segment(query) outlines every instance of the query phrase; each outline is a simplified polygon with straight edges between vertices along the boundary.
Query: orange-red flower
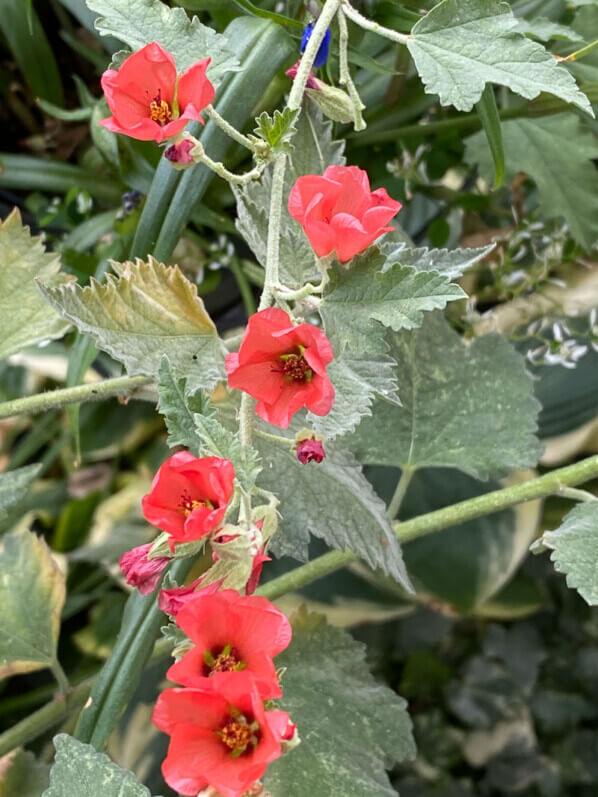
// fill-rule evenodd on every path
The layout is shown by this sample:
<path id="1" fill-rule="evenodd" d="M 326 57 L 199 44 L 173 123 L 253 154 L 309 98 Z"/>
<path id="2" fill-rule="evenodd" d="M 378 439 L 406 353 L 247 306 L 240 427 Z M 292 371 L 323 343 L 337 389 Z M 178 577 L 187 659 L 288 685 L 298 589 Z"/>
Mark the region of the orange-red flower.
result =
<path id="1" fill-rule="evenodd" d="M 206 681 L 223 672 L 249 672 L 254 676 L 259 693 L 264 699 L 281 697 L 281 692 L 272 658 L 288 647 L 292 634 L 291 626 L 285 615 L 266 599 L 258 596 L 241 596 L 234 590 L 224 590 L 212 594 L 200 593 L 185 604 L 176 614 L 176 622 L 195 646 L 168 670 L 167 676 L 171 681 L 190 687 L 200 687 Z"/>
<path id="2" fill-rule="evenodd" d="M 288 314 L 281 309 L 270 308 L 256 313 L 250 318 L 238 353 L 232 353 L 226 356 L 226 365 L 229 387 L 243 390 L 258 400 L 256 413 L 267 422 L 282 428 L 287 428 L 293 415 L 304 407 L 319 416 L 326 415 L 334 403 L 334 389 L 326 373 L 326 367 L 332 360 L 334 355 L 330 342 L 322 330 L 308 323 L 294 326 Z"/>
<path id="3" fill-rule="evenodd" d="M 306 175 L 298 178 L 290 193 L 288 205 L 289 214 L 300 223 L 316 254 L 321 258 L 335 251 L 340 263 L 348 261 L 372 244 L 380 235 L 393 229 L 386 224 L 402 208 L 401 203 L 389 197 L 384 187 L 371 192 L 367 172 L 355 166 L 329 166 L 322 175 Z"/>
<path id="4" fill-rule="evenodd" d="M 128 584 L 139 589 L 140 594 L 148 594 L 155 589 L 166 566 L 170 563 L 171 559 L 167 557 L 159 557 L 149 560 L 147 556 L 153 545 L 149 543 L 133 548 L 122 555 L 119 561 L 119 566 Z"/>
<path id="5" fill-rule="evenodd" d="M 136 139 L 160 142 L 181 133 L 189 120 L 203 121 L 200 112 L 214 100 L 215 89 L 206 74 L 210 59 L 206 58 L 199 60 L 178 77 L 173 55 L 154 42 L 147 45 L 127 58 L 118 71 L 110 69 L 103 73 L 101 83 L 106 100 L 113 116 L 100 122 L 112 132 L 124 134 Z"/>
<path id="6" fill-rule="evenodd" d="M 159 697 L 153 713 L 153 720 L 157 727 L 171 736 L 168 754 L 162 765 L 162 772 L 167 783 L 180 794 L 194 797 L 209 786 L 225 797 L 241 797 L 264 773 L 268 764 L 281 755 L 281 738 L 286 733 L 290 721 L 287 713 L 280 711 L 264 711 L 263 702 L 251 672 L 234 673 L 223 673 L 193 689 L 175 688 L 166 690 Z"/>
<path id="7" fill-rule="evenodd" d="M 188 542 L 198 540 L 217 528 L 221 524 L 234 491 L 234 467 L 229 460 L 215 457 L 197 458 L 186 451 L 180 451 L 163 463 L 153 480 L 151 491 L 142 498 L 143 514 L 148 521 L 170 535 L 169 545 L 172 551 L 176 542 Z"/>

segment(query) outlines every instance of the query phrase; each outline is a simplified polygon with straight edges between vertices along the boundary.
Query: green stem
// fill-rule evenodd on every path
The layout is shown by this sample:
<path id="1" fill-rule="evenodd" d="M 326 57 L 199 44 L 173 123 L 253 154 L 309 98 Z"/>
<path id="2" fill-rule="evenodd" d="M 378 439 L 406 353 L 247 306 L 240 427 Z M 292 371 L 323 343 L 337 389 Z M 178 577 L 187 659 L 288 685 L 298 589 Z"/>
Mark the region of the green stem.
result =
<path id="1" fill-rule="evenodd" d="M 71 686 L 67 676 L 58 659 L 55 659 L 50 668 L 58 685 L 61 695 L 64 696 L 68 695 L 71 690 Z"/>
<path id="2" fill-rule="evenodd" d="M 137 376 L 133 377 L 120 377 L 52 391 L 0 403 L 0 419 L 14 416 L 39 413 L 84 401 L 100 400 L 116 396 L 129 396 L 138 388 L 151 382 L 150 377 Z"/>
<path id="3" fill-rule="evenodd" d="M 581 58 L 595 50 L 598 46 L 598 39 L 584 47 L 574 52 L 562 59 L 558 59 L 566 62 L 570 62 L 575 61 Z"/>
<path id="4" fill-rule="evenodd" d="M 254 296 L 250 285 L 246 275 L 237 259 L 233 257 L 228 266 L 236 281 L 242 298 L 246 314 L 249 317 L 256 312 L 256 305 Z"/>
<path id="5" fill-rule="evenodd" d="M 294 438 L 290 438 L 265 432 L 259 429 L 255 429 L 255 434 L 259 437 L 280 444 L 284 445 L 287 447 L 292 448 L 295 446 L 296 442 Z"/>
<path id="6" fill-rule="evenodd" d="M 29 743 L 48 730 L 62 722 L 83 706 L 90 694 L 93 679 L 87 679 L 73 688 L 65 697 L 60 697 L 50 702 L 41 708 L 29 715 L 0 735 L 0 758 L 16 748 Z"/>
<path id="7" fill-rule="evenodd" d="M 577 489 L 573 487 L 567 487 L 563 486 L 558 492 L 558 496 L 576 501 L 585 502 L 598 500 L 597 496 L 585 490 Z"/>
<path id="8" fill-rule="evenodd" d="M 253 152 L 255 151 L 255 147 L 252 141 L 224 119 L 215 109 L 211 104 L 205 110 L 209 118 L 232 139 Z"/>
<path id="9" fill-rule="evenodd" d="M 343 10 L 346 16 L 350 19 L 357 25 L 363 29 L 373 32 L 400 44 L 406 45 L 409 40 L 413 38 L 412 36 L 400 33 L 391 29 L 385 27 L 374 21 L 368 19 L 350 5 L 347 0 L 343 0 Z"/>
<path id="10" fill-rule="evenodd" d="M 215 161 L 207 155 L 201 142 L 197 141 L 190 154 L 195 158 L 197 163 L 201 163 L 208 167 L 210 170 L 229 183 L 235 185 L 243 185 L 258 179 L 262 175 L 263 167 L 256 167 L 245 173 L 240 175 L 233 173 L 226 168 L 223 163 Z"/>
<path id="11" fill-rule="evenodd" d="M 364 130 L 367 126 L 363 118 L 362 112 L 365 106 L 362 102 L 356 87 L 351 76 L 348 59 L 349 33 L 345 14 L 342 4 L 338 11 L 339 39 L 339 84 L 346 86 L 348 93 L 353 105 L 354 113 L 354 130 L 358 132 Z"/>
<path id="12" fill-rule="evenodd" d="M 405 467 L 402 471 L 401 475 L 399 479 L 394 493 L 388 507 L 387 513 L 390 519 L 394 520 L 397 518 L 399 510 L 408 488 L 414 473 L 412 469 Z"/>
<path id="13" fill-rule="evenodd" d="M 400 543 L 404 543 L 463 522 L 500 511 L 524 502 L 562 493 L 563 488 L 583 483 L 598 476 L 598 454 L 564 468 L 559 469 L 531 481 L 491 492 L 393 525 Z M 331 551 L 265 584 L 257 593 L 273 600 L 291 591 L 296 590 L 345 566 L 358 558 L 351 552 Z"/>

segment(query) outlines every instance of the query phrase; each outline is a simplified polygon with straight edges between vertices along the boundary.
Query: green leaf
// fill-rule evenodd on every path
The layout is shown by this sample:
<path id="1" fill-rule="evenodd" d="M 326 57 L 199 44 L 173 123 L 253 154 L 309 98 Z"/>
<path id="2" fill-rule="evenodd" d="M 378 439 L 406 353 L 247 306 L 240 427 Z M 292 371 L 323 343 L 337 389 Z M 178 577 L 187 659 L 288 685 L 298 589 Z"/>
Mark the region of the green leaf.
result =
<path id="1" fill-rule="evenodd" d="M 400 405 L 397 389 L 397 381 L 394 361 L 385 352 L 383 340 L 379 351 L 372 351 L 362 358 L 353 355 L 346 348 L 335 353 L 335 358 L 326 370 L 335 390 L 335 400 L 331 410 L 326 416 L 318 416 L 308 413 L 309 424 L 319 433 L 328 440 L 351 431 L 357 426 L 364 415 L 371 415 L 373 402 L 377 394 L 389 401 Z"/>
<path id="2" fill-rule="evenodd" d="M 404 243 L 385 241 L 378 245 L 386 260 L 384 271 L 396 264 L 412 267 L 419 271 L 435 271 L 452 280 L 461 276 L 466 271 L 489 255 L 495 248 L 494 244 L 478 248 L 449 250 L 445 249 L 429 249 L 425 247 L 411 248 Z"/>
<path id="3" fill-rule="evenodd" d="M 557 571 L 565 574 L 568 586 L 577 590 L 589 605 L 598 605 L 598 501 L 587 501 L 576 506 L 565 517 L 558 529 L 551 531 L 545 531 L 541 538 L 531 547 L 541 550 L 547 548 L 551 550 L 551 559 Z"/>
<path id="4" fill-rule="evenodd" d="M 327 626 L 323 617 L 309 613 L 303 608 L 292 618 L 293 638 L 290 647 L 276 659 L 277 666 L 285 669 L 282 684 L 284 695 L 279 705 L 289 713 L 301 739 L 299 746 L 269 766 L 264 781 L 266 789 L 275 797 L 304 797 L 309 794 L 336 797 L 359 795 L 396 797 L 396 790 L 392 787 L 385 770 L 395 763 L 413 759 L 415 754 L 411 725 L 404 700 L 387 687 L 375 681 L 367 666 L 365 646 L 340 629 Z"/>
<path id="5" fill-rule="evenodd" d="M 11 512 L 25 496 L 31 485 L 37 477 L 41 468 L 41 464 L 33 464 L 13 470 L 5 472 L 0 474 L 0 529 L 3 526 L 9 517 Z"/>
<path id="6" fill-rule="evenodd" d="M 120 768 L 110 760 L 107 755 L 97 752 L 91 745 L 85 744 L 66 734 L 58 734 L 54 739 L 56 754 L 55 762 L 50 773 L 50 787 L 44 792 L 43 797 L 81 797 L 81 795 L 97 795 L 103 797 L 151 797 L 149 790 L 138 782 L 132 772 Z"/>
<path id="7" fill-rule="evenodd" d="M 57 254 L 46 252 L 40 238 L 31 236 L 29 228 L 22 225 L 20 213 L 16 207 L 0 226 L 0 328 L 0 358 L 4 358 L 25 348 L 43 341 L 61 337 L 71 325 L 62 319 L 41 295 L 34 280 L 41 279 L 55 285 L 68 282 L 71 278 L 60 272 L 60 258 Z"/>
<path id="8" fill-rule="evenodd" d="M 49 765 L 37 760 L 31 752 L 18 749 L 2 760 L 2 778 L 0 782 L 0 797 L 40 797 L 48 785 L 49 777 Z M 8 763 L 8 769 L 5 768 Z"/>
<path id="9" fill-rule="evenodd" d="M 0 554 L 0 603 L 3 609 L 0 624 L 0 678 L 53 666 L 56 660 L 56 647 L 60 624 L 60 615 L 65 597 L 65 577 L 58 569 L 45 542 L 30 531 L 13 533 L 3 536 L 3 548 Z"/>
<path id="10" fill-rule="evenodd" d="M 539 405 L 533 395 L 533 382 L 526 370 L 524 358 L 501 335 L 493 334 L 478 338 L 468 347 L 440 314 L 428 315 L 422 329 L 392 335 L 391 355 L 396 361 L 403 407 L 397 407 L 385 402 L 376 402 L 372 418 L 365 418 L 354 433 L 343 440 L 363 463 L 413 468 L 428 467 L 454 467 L 481 480 L 511 468 L 521 468 L 535 465 L 542 449 L 535 435 Z"/>
<path id="11" fill-rule="evenodd" d="M 385 258 L 376 247 L 371 247 L 367 252 L 353 259 L 350 268 L 331 270 L 330 278 L 320 310 L 327 335 L 337 343 L 341 342 L 357 353 L 367 352 L 372 340 L 381 335 L 379 323 L 396 331 L 403 329 L 413 329 L 423 324 L 423 312 L 444 308 L 448 301 L 464 298 L 466 295 L 458 285 L 451 283 L 445 276 L 433 271 L 418 271 L 411 267 L 396 265 L 384 271 Z"/>
<path id="12" fill-rule="evenodd" d="M 91 335 L 99 347 L 123 363 L 129 374 L 143 374 L 157 377 L 162 356 L 167 355 L 177 379 L 186 376 L 188 392 L 193 393 L 202 388 L 210 389 L 225 377 L 223 346 L 194 284 L 188 281 L 177 266 L 167 267 L 150 257 L 148 262 L 140 261 L 111 264 L 120 279 L 108 274 L 103 285 L 94 280 L 86 288 L 73 284 L 60 288 L 41 286 L 44 293 L 53 305 L 81 331 Z"/>
<path id="13" fill-rule="evenodd" d="M 539 192 L 541 210 L 549 218 L 564 217 L 568 223 L 572 236 L 588 251 L 598 238 L 598 173 L 591 159 L 598 157 L 598 143 L 590 131 L 583 127 L 579 119 L 573 114 L 561 114 L 543 118 L 511 120 L 501 123 L 507 162 L 507 179 L 513 179 L 516 173 L 525 172 L 536 182 Z M 466 158 L 469 163 L 479 163 L 481 173 L 490 179 L 492 167 L 482 134 L 477 134 L 467 139 Z"/>
<path id="14" fill-rule="evenodd" d="M 325 460 L 319 464 L 302 465 L 292 451 L 260 437 L 255 440 L 263 462 L 268 464 L 259 475 L 258 486 L 274 493 L 281 498 L 281 517 L 279 530 L 272 541 L 272 548 L 277 556 L 288 555 L 300 560 L 307 560 L 310 534 L 322 539 L 330 546 L 342 551 L 348 549 L 354 552 L 374 568 L 379 568 L 410 590 L 409 580 L 403 565 L 400 547 L 387 517 L 384 503 L 374 492 L 362 473 L 358 464 L 349 452 L 327 442 Z"/>
<path id="15" fill-rule="evenodd" d="M 196 456 L 215 456 L 231 460 L 234 466 L 236 478 L 241 488 L 247 493 L 251 492 L 261 468 L 258 455 L 254 448 L 241 446 L 238 436 L 221 424 L 215 416 L 215 411 L 211 408 L 207 399 L 200 395 L 189 397 L 185 395 L 186 385 L 184 379 L 178 379 L 174 376 L 168 359 L 164 356 L 160 366 L 158 387 L 159 397 L 158 410 L 164 415 L 169 434 L 168 440 L 169 446 L 183 445 L 190 449 Z"/>
<path id="16" fill-rule="evenodd" d="M 548 41 L 552 39 L 571 41 L 581 41 L 583 37 L 567 26 L 556 23 L 545 17 L 536 17 L 530 20 L 524 19 L 519 19 L 517 26 L 513 29 L 518 32 L 543 41 Z"/>
<path id="17" fill-rule="evenodd" d="M 489 150 L 492 156 L 494 165 L 494 175 L 493 190 L 498 189 L 502 184 L 504 179 L 505 165 L 504 149 L 501 131 L 501 123 L 492 84 L 487 84 L 479 101 L 475 106 L 487 139 Z"/>
<path id="18" fill-rule="evenodd" d="M 254 131 L 255 136 L 251 137 L 256 141 L 265 142 L 269 147 L 272 155 L 282 152 L 292 152 L 293 146 L 291 141 L 296 129 L 295 123 L 298 112 L 285 107 L 282 112 L 277 109 L 272 116 L 265 111 L 260 114 L 256 119 L 257 125 Z"/>
<path id="19" fill-rule="evenodd" d="M 112 35 L 124 42 L 135 52 L 150 42 L 157 42 L 174 56 L 178 73 L 182 72 L 198 60 L 209 56 L 211 60 L 208 70 L 209 78 L 216 86 L 225 74 L 238 69 L 238 60 L 230 48 L 227 37 L 202 24 L 195 15 L 190 20 L 183 8 L 170 8 L 159 0 L 88 0 L 87 6 L 100 16 L 96 21 L 96 28 L 103 36 Z"/>
<path id="20" fill-rule="evenodd" d="M 343 154 L 344 142 L 332 141 L 332 122 L 325 121 L 320 111 L 311 103 L 307 101 L 296 123 L 296 133 L 293 139 L 293 150 L 288 159 L 284 191 L 280 247 L 280 274 L 282 282 L 291 288 L 298 288 L 308 281 L 317 279 L 318 273 L 313 250 L 300 225 L 287 212 L 288 196 L 293 185 L 298 177 L 307 174 L 321 174 L 328 165 L 342 165 L 345 161 Z M 252 182 L 242 187 L 232 187 L 237 201 L 237 228 L 255 255 L 260 264 L 265 267 L 266 261 L 267 237 L 272 179 L 272 167 L 267 167 L 260 181 Z"/>
<path id="21" fill-rule="evenodd" d="M 516 31 L 518 23 L 508 4 L 499 0 L 443 0 L 414 26 L 407 44 L 427 93 L 438 94 L 442 105 L 454 105 L 458 110 L 469 111 L 478 102 L 487 83 L 494 83 L 506 86 L 527 99 L 533 99 L 543 92 L 549 93 L 577 106 L 592 116 L 593 112 L 587 97 L 580 91 L 571 75 L 542 46 Z"/>

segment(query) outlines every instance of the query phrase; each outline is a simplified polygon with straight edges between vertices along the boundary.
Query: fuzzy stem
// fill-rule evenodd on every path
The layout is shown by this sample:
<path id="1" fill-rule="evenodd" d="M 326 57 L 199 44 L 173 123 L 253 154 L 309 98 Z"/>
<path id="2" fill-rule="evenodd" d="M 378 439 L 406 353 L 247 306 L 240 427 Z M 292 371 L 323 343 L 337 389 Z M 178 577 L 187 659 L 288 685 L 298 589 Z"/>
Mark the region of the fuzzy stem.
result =
<path id="1" fill-rule="evenodd" d="M 254 429 L 255 433 L 258 437 L 292 448 L 295 446 L 296 442 L 294 438 L 290 438 L 265 432 L 259 429 Z"/>
<path id="2" fill-rule="evenodd" d="M 243 174 L 239 175 L 229 171 L 221 162 L 217 162 L 208 156 L 199 140 L 193 148 L 190 153 L 197 163 L 202 163 L 212 171 L 230 184 L 237 185 L 243 185 L 255 180 L 259 179 L 263 171 L 263 167 L 258 166 Z"/>
<path id="3" fill-rule="evenodd" d="M 255 147 L 250 139 L 239 131 L 223 118 L 215 109 L 211 104 L 205 110 L 208 117 L 232 139 L 253 152 L 255 151 Z"/>
<path id="4" fill-rule="evenodd" d="M 391 521 L 397 518 L 399 510 L 408 488 L 414 473 L 412 469 L 405 467 L 402 471 L 394 493 L 388 507 L 387 513 Z"/>
<path id="5" fill-rule="evenodd" d="M 363 118 L 362 111 L 365 107 L 362 102 L 356 87 L 351 76 L 349 65 L 348 56 L 349 33 L 345 13 L 342 4 L 338 11 L 339 37 L 339 83 L 347 88 L 349 96 L 352 102 L 354 111 L 354 128 L 357 132 L 364 130 L 367 126 Z"/>
<path id="6" fill-rule="evenodd" d="M 404 543 L 473 519 L 494 513 L 521 503 L 563 493 L 563 488 L 578 485 L 598 476 L 598 454 L 574 464 L 521 484 L 490 492 L 414 518 L 410 520 L 392 524 L 400 542 Z M 257 592 L 273 601 L 290 591 L 298 589 L 339 569 L 358 558 L 350 551 L 331 551 L 267 583 Z"/>
<path id="7" fill-rule="evenodd" d="M 343 11 L 347 17 L 360 27 L 366 30 L 371 31 L 400 44 L 406 45 L 413 37 L 409 35 L 403 34 L 385 27 L 374 21 L 370 20 L 363 16 L 360 12 L 353 8 L 347 0 L 343 0 Z"/>
<path id="8" fill-rule="evenodd" d="M 0 419 L 19 415 L 34 414 L 86 401 L 100 400 L 116 396 L 130 396 L 141 386 L 151 383 L 151 378 L 142 376 L 120 377 L 52 391 L 0 403 Z"/>

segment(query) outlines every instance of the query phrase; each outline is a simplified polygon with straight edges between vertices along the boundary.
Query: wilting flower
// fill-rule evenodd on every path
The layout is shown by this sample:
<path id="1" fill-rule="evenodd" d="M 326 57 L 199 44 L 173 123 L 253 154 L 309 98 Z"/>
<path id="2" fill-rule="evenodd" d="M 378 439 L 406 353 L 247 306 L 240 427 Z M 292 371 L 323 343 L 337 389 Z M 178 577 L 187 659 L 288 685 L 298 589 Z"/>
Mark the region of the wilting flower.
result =
<path id="1" fill-rule="evenodd" d="M 176 169 L 185 169 L 195 165 L 196 161 L 191 154 L 191 150 L 196 146 L 197 140 L 190 137 L 181 140 L 168 146 L 164 152 L 164 156 Z"/>
<path id="2" fill-rule="evenodd" d="M 402 208 L 401 203 L 389 197 L 384 187 L 371 192 L 367 172 L 355 166 L 329 166 L 322 175 L 306 175 L 298 178 L 290 193 L 288 205 L 289 214 L 300 223 L 316 254 L 321 258 L 335 251 L 340 262 L 346 262 L 372 244 L 380 235 L 393 229 L 385 224 Z"/>
<path id="3" fill-rule="evenodd" d="M 146 558 L 152 547 L 152 543 L 148 543 L 134 548 L 122 555 L 119 561 L 119 566 L 128 584 L 139 589 L 140 593 L 144 595 L 153 591 L 160 580 L 163 571 L 171 560 L 167 557 Z"/>
<path id="4" fill-rule="evenodd" d="M 142 500 L 143 514 L 148 521 L 170 535 L 169 545 L 172 551 L 176 542 L 188 542 L 198 540 L 213 531 L 221 524 L 234 491 L 234 468 L 229 460 L 215 457 L 197 458 L 186 451 L 180 451 L 163 463 L 153 480 L 151 491 Z"/>
<path id="5" fill-rule="evenodd" d="M 299 440 L 296 445 L 296 451 L 297 457 L 302 464 L 306 464 L 312 461 L 320 464 L 326 456 L 322 441 L 313 436 Z"/>
<path id="6" fill-rule="evenodd" d="M 331 38 L 331 30 L 328 28 L 321 43 L 313 63 L 313 66 L 317 68 L 323 66 L 326 62 L 328 57 Z M 308 24 L 305 28 L 302 37 L 300 48 L 301 53 L 304 53 L 313 32 L 314 26 L 313 24 Z"/>
<path id="7" fill-rule="evenodd" d="M 103 73 L 101 83 L 112 117 L 102 120 L 101 124 L 113 132 L 124 134 L 136 139 L 160 142 L 181 133 L 189 120 L 203 121 L 200 112 L 213 101 L 215 94 L 214 88 L 206 74 L 210 59 L 206 58 L 199 60 L 178 77 L 174 57 L 154 41 L 127 58 L 118 71 L 109 69 Z"/>
<path id="8" fill-rule="evenodd" d="M 180 794 L 193 797 L 209 786 L 225 797 L 242 797 L 264 773 L 268 764 L 281 755 L 281 739 L 289 725 L 289 715 L 281 711 L 265 711 L 262 700 L 251 672 L 222 673 L 216 678 L 207 680 L 198 688 L 175 688 L 164 691 L 159 697 L 153 713 L 153 720 L 157 727 L 171 736 L 168 754 L 162 765 L 162 772 L 167 783 Z"/>
<path id="9" fill-rule="evenodd" d="M 250 318 L 238 353 L 227 354 L 226 361 L 229 387 L 244 390 L 258 400 L 256 413 L 267 422 L 282 428 L 287 428 L 293 415 L 304 407 L 319 416 L 326 415 L 334 403 L 334 389 L 326 373 L 326 366 L 332 361 L 334 354 L 329 341 L 324 332 L 311 324 L 305 323 L 294 326 L 288 314 L 281 309 L 270 308 L 254 314 Z"/>
<path id="10" fill-rule="evenodd" d="M 307 80 L 306 84 L 306 88 L 311 88 L 316 90 L 320 90 L 320 85 L 323 83 L 315 77 L 310 70 Z M 284 73 L 294 81 L 296 77 L 298 70 L 301 61 L 299 60 L 291 67 Z"/>
<path id="11" fill-rule="evenodd" d="M 225 590 L 212 594 L 200 593 L 177 612 L 176 623 L 193 642 L 193 648 L 169 669 L 167 676 L 171 681 L 190 687 L 200 686 L 217 673 L 246 671 L 251 673 L 255 679 L 259 693 L 264 699 L 281 697 L 281 691 L 272 659 L 289 645 L 292 634 L 291 627 L 285 615 L 266 599 L 258 596 L 242 596 L 234 590 Z"/>
<path id="12" fill-rule="evenodd" d="M 264 562 L 271 561 L 271 557 L 264 554 L 264 546 L 262 546 L 258 552 L 254 555 L 251 573 L 246 585 L 246 595 L 253 595 L 258 586 L 262 571 Z"/>

